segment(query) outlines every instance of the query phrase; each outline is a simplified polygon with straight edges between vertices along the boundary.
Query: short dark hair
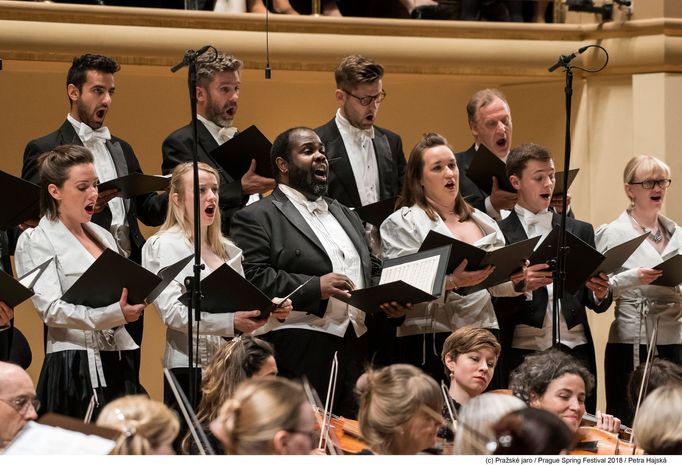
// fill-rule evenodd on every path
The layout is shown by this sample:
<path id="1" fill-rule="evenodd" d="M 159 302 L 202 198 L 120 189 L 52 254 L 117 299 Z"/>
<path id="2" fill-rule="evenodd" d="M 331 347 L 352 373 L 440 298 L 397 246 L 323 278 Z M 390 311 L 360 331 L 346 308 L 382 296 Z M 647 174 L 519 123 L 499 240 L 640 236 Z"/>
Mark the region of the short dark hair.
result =
<path id="1" fill-rule="evenodd" d="M 290 163 L 291 147 L 291 134 L 300 131 L 315 131 L 311 128 L 299 126 L 297 127 L 289 128 L 277 136 L 271 147 L 270 159 L 273 173 L 275 177 L 275 180 L 279 182 L 280 177 L 280 173 L 275 160 L 279 157 Z"/>
<path id="2" fill-rule="evenodd" d="M 520 178 L 529 161 L 534 160 L 542 162 L 547 162 L 552 160 L 552 154 L 545 147 L 532 143 L 524 144 L 512 149 L 506 161 L 506 172 L 508 177 L 514 175 Z"/>
<path id="3" fill-rule="evenodd" d="M 80 92 L 87 78 L 87 71 L 92 70 L 107 74 L 114 74 L 120 70 L 120 65 L 112 58 L 103 55 L 85 54 L 78 57 L 74 57 L 72 64 L 67 74 L 66 86 L 73 84 Z"/>
<path id="4" fill-rule="evenodd" d="M 547 411 L 530 407 L 509 413 L 491 427 L 496 437 L 497 445 L 494 455 L 558 455 L 563 451 L 571 448 L 573 441 L 573 435 L 567 425 L 557 416 Z"/>
<path id="5" fill-rule="evenodd" d="M 456 359 L 460 355 L 486 348 L 490 350 L 494 353 L 496 358 L 500 356 L 501 346 L 497 339 L 492 332 L 484 328 L 480 328 L 471 326 L 464 326 L 456 330 L 448 336 L 443 345 L 441 357 L 446 375 L 450 376 L 450 371 L 445 363 L 446 355 L 450 355 L 451 359 Z"/>
<path id="6" fill-rule="evenodd" d="M 657 388 L 664 385 L 671 384 L 678 384 L 682 385 L 682 367 L 678 364 L 668 360 L 660 358 L 655 358 L 651 361 L 649 374 L 645 388 L 645 395 L 642 400 Z M 636 407 L 646 364 L 642 363 L 631 373 L 627 386 L 627 391 L 628 403 L 634 411 Z"/>
<path id="7" fill-rule="evenodd" d="M 74 166 L 83 164 L 94 163 L 93 157 L 90 151 L 82 146 L 72 145 L 60 145 L 50 151 L 40 155 L 38 161 L 39 174 L 41 183 L 40 190 L 40 214 L 51 220 L 55 220 L 59 215 L 59 210 L 57 200 L 52 197 L 48 190 L 48 185 L 53 184 L 61 188 L 69 175 L 69 169 Z"/>
<path id="8" fill-rule="evenodd" d="M 384 71 L 383 67 L 374 61 L 361 55 L 351 55 L 342 59 L 335 71 L 335 76 L 337 88 L 347 90 L 352 90 L 360 84 L 369 83 L 374 83 L 383 77 Z"/>
<path id="9" fill-rule="evenodd" d="M 511 373 L 509 386 L 514 395 L 529 403 L 532 395 L 543 396 L 551 382 L 567 374 L 577 375 L 583 379 L 587 396 L 595 386 L 595 379 L 583 363 L 572 356 L 557 349 L 550 349 L 546 351 L 539 352 L 526 356 L 522 364 Z"/>
<path id="10" fill-rule="evenodd" d="M 243 65 L 243 62 L 231 54 L 225 54 L 219 51 L 213 60 L 209 62 L 203 61 L 204 57 L 209 61 L 213 55 L 213 51 L 209 49 L 210 50 L 203 54 L 197 64 L 197 85 L 204 87 L 213 79 L 216 73 L 225 71 L 238 72 Z"/>

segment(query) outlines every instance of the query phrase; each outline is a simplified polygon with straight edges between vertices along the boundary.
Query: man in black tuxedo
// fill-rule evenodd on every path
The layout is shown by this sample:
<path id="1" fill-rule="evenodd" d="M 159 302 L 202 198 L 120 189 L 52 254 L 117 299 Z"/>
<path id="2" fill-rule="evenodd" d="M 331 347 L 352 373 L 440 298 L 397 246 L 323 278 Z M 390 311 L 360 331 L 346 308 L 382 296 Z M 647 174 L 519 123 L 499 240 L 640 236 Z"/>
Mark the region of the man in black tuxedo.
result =
<path id="1" fill-rule="evenodd" d="M 516 297 L 495 298 L 494 305 L 500 327 L 501 357 L 498 367 L 503 386 L 509 373 L 522 362 L 524 356 L 535 351 L 546 350 L 552 346 L 552 274 L 547 263 L 529 266 L 525 283 L 527 294 Z M 555 170 L 551 154 L 544 148 L 535 144 L 524 144 L 512 150 L 507 161 L 507 171 L 511 184 L 518 192 L 518 201 L 508 216 L 498 223 L 508 245 L 540 234 L 544 238 L 560 221 L 560 216 L 548 210 L 551 202 L 555 182 L 554 177 Z M 566 292 L 560 302 L 560 325 L 561 349 L 581 360 L 596 377 L 596 366 L 593 343 L 585 308 L 589 307 L 598 313 L 606 311 L 612 302 L 607 276 L 603 274 L 591 278 L 575 293 Z M 568 217 L 566 223 L 568 231 L 591 246 L 595 246 L 593 226 L 587 223 Z M 597 400 L 594 396 L 588 401 L 592 403 Z"/>
<path id="2" fill-rule="evenodd" d="M 114 59 L 100 55 L 87 54 L 74 58 L 67 75 L 67 93 L 70 103 L 70 110 L 66 120 L 59 129 L 47 135 L 31 141 L 26 146 L 23 159 L 22 178 L 40 184 L 38 161 L 39 155 L 60 145 L 69 144 L 83 146 L 91 151 L 95 160 L 95 167 L 100 183 L 132 173 L 142 173 L 139 163 L 131 146 L 123 140 L 111 135 L 104 123 L 115 90 L 114 75 L 121 68 Z M 147 226 L 158 226 L 165 220 L 168 198 L 167 193 L 151 193 L 128 199 L 117 198 L 118 190 L 108 190 L 99 193 L 92 221 L 110 231 L 123 255 L 140 264 L 142 245 L 146 242 L 139 229 L 138 218 Z M 125 327 L 138 345 L 142 342 L 143 317 Z"/>
<path id="3" fill-rule="evenodd" d="M 381 269 L 381 261 L 371 254 L 364 237 L 364 229 L 357 215 L 337 201 L 324 196 L 327 188 L 328 164 L 321 141 L 311 128 L 293 128 L 279 135 L 273 144 L 271 157 L 278 184 L 271 195 L 237 212 L 232 222 L 232 238 L 244 253 L 244 267 L 246 278 L 268 295 L 287 295 L 312 277 L 310 281 L 291 297 L 294 310 L 284 323 L 276 324 L 262 337 L 273 343 L 280 375 L 296 379 L 305 375 L 321 396 L 326 395 L 333 354 L 338 351 L 339 369 L 334 411 L 347 415 L 354 413 L 353 389 L 367 356 L 366 340 L 367 320 L 374 318 L 402 317 L 405 309 L 396 305 L 386 305 L 385 314 L 371 316 L 333 297 L 348 295 L 351 289 L 371 286 Z"/>
<path id="4" fill-rule="evenodd" d="M 9 360 L 12 343 L 14 328 L 13 322 L 14 314 L 13 309 L 8 306 L 5 302 L 0 301 L 0 361 L 4 361 Z M 5 231 L 0 231 L 0 272 L 5 272 L 12 275 L 12 271 L 11 266 L 7 235 Z"/>
<path id="5" fill-rule="evenodd" d="M 240 179 L 234 179 L 225 171 L 209 153 L 236 135 L 237 129 L 231 126 L 237 112 L 240 87 L 240 70 L 243 62 L 233 56 L 218 53 L 214 61 L 208 62 L 200 61 L 197 65 L 197 84 L 196 88 L 197 108 L 197 143 L 198 159 L 216 168 L 220 174 L 219 206 L 221 213 L 222 223 L 221 227 L 223 234 L 229 236 L 231 219 L 235 212 L 247 204 L 259 199 L 260 195 L 274 188 L 275 180 L 256 175 L 256 163 L 253 159 L 249 171 Z M 191 123 L 170 134 L 165 140 L 162 147 L 163 156 L 162 171 L 166 174 L 170 173 L 176 165 L 186 162 L 192 162 L 194 150 L 192 127 Z M 214 52 L 208 51 L 199 60 L 208 59 Z"/>
<path id="6" fill-rule="evenodd" d="M 335 94 L 338 109 L 335 117 L 315 130 L 324 144 L 329 165 L 329 182 L 328 195 L 349 207 L 355 208 L 399 195 L 402 185 L 406 163 L 400 136 L 388 130 L 374 125 L 380 104 L 386 95 L 382 81 L 384 71 L 381 65 L 360 55 L 353 55 L 345 58 L 340 62 L 335 72 L 337 88 Z"/>

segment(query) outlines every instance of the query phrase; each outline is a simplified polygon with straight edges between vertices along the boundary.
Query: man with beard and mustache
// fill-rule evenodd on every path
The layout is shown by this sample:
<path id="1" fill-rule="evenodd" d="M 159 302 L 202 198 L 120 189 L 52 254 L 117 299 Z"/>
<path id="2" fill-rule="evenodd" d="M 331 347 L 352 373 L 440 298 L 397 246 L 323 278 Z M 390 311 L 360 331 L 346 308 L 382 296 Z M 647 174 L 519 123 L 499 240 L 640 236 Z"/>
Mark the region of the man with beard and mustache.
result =
<path id="1" fill-rule="evenodd" d="M 139 162 L 131 146 L 123 140 L 111 135 L 104 121 L 109 110 L 115 89 L 114 74 L 120 70 L 119 64 L 112 58 L 100 55 L 86 54 L 74 59 L 67 74 L 66 91 L 71 106 L 65 122 L 54 132 L 29 142 L 25 149 L 23 161 L 22 178 L 40 184 L 37 162 L 39 155 L 65 144 L 84 146 L 92 153 L 98 178 L 100 183 L 133 173 L 142 173 Z M 165 220 L 168 197 L 167 193 L 149 193 L 130 199 L 117 198 L 118 190 L 107 190 L 99 193 L 92 221 L 110 231 L 123 255 L 140 264 L 141 248 L 145 241 L 139 229 L 138 218 L 147 226 L 158 226 Z M 138 345 L 142 342 L 143 317 L 125 327 Z M 139 348 L 136 356 L 139 367 Z"/>
<path id="2" fill-rule="evenodd" d="M 232 138 L 237 133 L 237 129 L 231 126 L 237 112 L 240 87 L 240 71 L 242 63 L 239 59 L 219 52 L 214 60 L 209 63 L 201 62 L 197 63 L 197 83 L 196 88 L 197 110 L 197 143 L 198 159 L 216 168 L 220 174 L 219 206 L 221 211 L 222 233 L 229 237 L 231 219 L 235 212 L 246 205 L 259 199 L 261 194 L 274 188 L 275 180 L 256 175 L 256 163 L 253 159 L 249 170 L 239 179 L 233 179 L 217 162 L 209 153 Z M 170 134 L 165 140 L 162 147 L 163 156 L 162 171 L 169 174 L 176 165 L 185 162 L 192 162 L 194 149 L 192 125 L 191 123 Z"/>
<path id="3" fill-rule="evenodd" d="M 346 415 L 354 415 L 355 403 L 352 390 L 367 357 L 366 321 L 375 318 L 332 297 L 347 295 L 351 289 L 371 286 L 380 273 L 381 263 L 370 251 L 364 237 L 364 228 L 355 213 L 337 201 L 324 196 L 327 190 L 328 163 L 321 140 L 312 129 L 299 127 L 287 130 L 276 138 L 271 151 L 271 158 L 278 185 L 270 196 L 237 212 L 232 222 L 232 238 L 244 253 L 244 268 L 246 277 L 267 295 L 287 295 L 309 279 L 314 278 L 291 296 L 294 310 L 285 322 L 266 326 L 271 331 L 261 337 L 273 343 L 280 375 L 292 378 L 306 377 L 321 396 L 326 394 L 333 355 L 338 351 L 339 368 L 334 411 Z M 399 320 L 404 314 L 405 308 L 393 303 L 386 305 L 381 318 L 391 317 Z"/>

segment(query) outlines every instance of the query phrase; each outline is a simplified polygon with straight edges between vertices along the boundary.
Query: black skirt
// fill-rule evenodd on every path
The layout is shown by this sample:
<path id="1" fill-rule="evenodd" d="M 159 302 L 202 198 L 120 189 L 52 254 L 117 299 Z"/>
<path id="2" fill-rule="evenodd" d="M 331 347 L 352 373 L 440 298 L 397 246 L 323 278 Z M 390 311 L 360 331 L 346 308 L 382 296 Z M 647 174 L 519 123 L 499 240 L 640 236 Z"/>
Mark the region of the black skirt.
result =
<path id="1" fill-rule="evenodd" d="M 93 392 L 88 363 L 87 351 L 83 350 L 67 350 L 53 353 L 46 354 L 40 375 L 37 388 L 37 396 L 41 403 L 40 415 L 50 412 L 57 413 L 81 419 L 85 417 Z M 121 351 L 111 352 L 101 351 L 100 355 L 102 362 L 103 371 L 107 386 L 96 388 L 97 399 L 99 404 L 95 409 L 92 420 L 95 420 L 103 406 L 115 399 L 125 395 L 146 394 L 144 388 L 140 385 L 132 351 Z"/>

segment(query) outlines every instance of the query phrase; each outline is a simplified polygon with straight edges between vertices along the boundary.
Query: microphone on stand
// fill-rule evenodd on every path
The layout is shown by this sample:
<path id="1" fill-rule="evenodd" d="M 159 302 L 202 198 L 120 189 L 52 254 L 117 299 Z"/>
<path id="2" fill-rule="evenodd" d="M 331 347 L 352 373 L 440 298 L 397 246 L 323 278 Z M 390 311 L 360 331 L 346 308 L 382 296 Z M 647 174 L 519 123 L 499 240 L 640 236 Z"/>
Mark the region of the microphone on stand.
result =
<path id="1" fill-rule="evenodd" d="M 577 50 L 577 52 L 574 52 L 568 55 L 561 55 L 556 63 L 547 69 L 549 72 L 553 72 L 558 68 L 562 66 L 567 66 L 577 55 L 582 53 L 590 47 L 588 46 L 584 46 Z"/>

